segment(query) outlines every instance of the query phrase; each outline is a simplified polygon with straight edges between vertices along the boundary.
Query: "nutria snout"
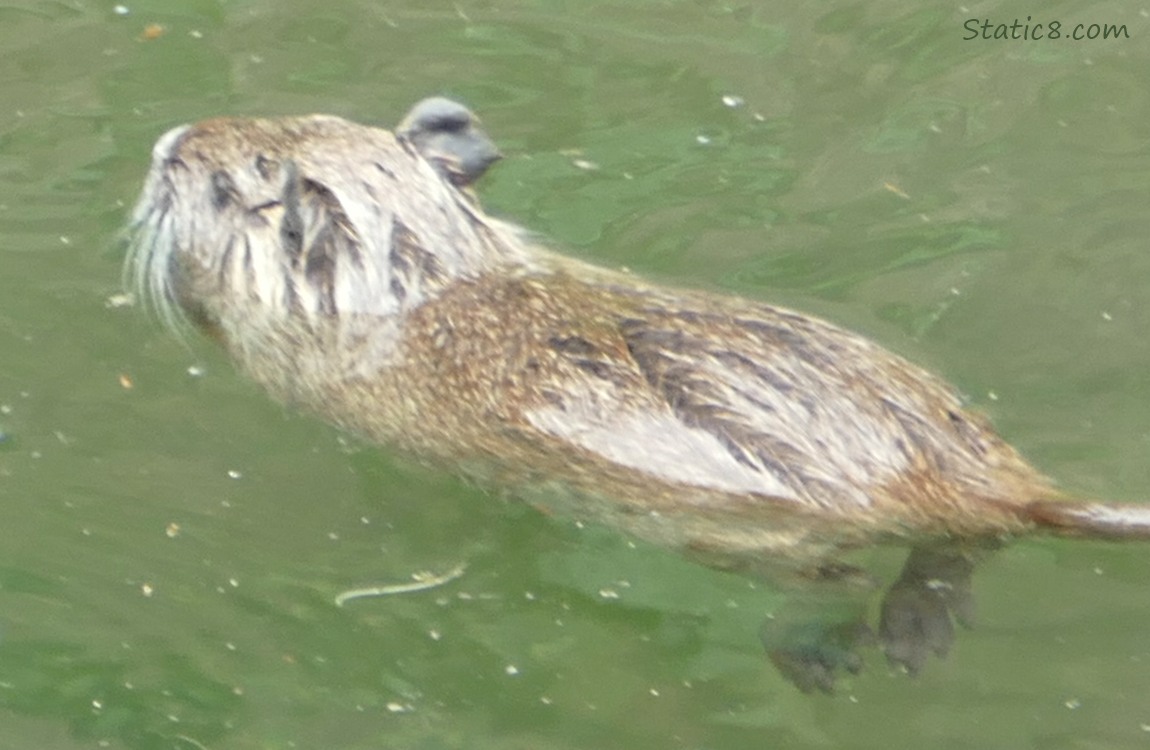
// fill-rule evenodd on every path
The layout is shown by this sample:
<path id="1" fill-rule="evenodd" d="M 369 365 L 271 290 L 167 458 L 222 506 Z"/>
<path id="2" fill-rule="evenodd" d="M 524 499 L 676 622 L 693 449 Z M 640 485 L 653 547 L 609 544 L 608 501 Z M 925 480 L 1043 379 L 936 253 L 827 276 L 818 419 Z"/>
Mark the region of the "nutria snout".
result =
<path id="1" fill-rule="evenodd" d="M 657 285 L 557 255 L 515 226 L 489 217 L 467 189 L 491 164 L 497 151 L 465 106 L 433 98 L 405 117 L 398 134 L 328 116 L 264 119 L 212 119 L 161 136 L 131 225 L 132 243 L 127 267 L 136 287 L 169 321 L 188 320 L 212 333 L 244 370 L 279 399 L 297 404 L 348 430 L 512 490 L 555 512 L 608 523 L 714 566 L 818 588 L 821 582 L 866 579 L 840 557 L 854 548 L 879 543 L 911 546 L 907 566 L 885 599 L 879 632 L 889 658 L 912 672 L 951 643 L 954 619 L 969 618 L 969 578 L 975 561 L 1009 537 L 1035 532 L 1115 538 L 1150 538 L 1150 507 L 1066 500 L 937 377 L 859 336 L 816 318 L 764 303 Z M 854 615 L 831 622 L 824 613 L 805 621 L 779 615 L 762 632 L 775 663 L 802 688 L 830 690 L 838 669 L 859 666 L 855 648 L 863 632 Z"/>

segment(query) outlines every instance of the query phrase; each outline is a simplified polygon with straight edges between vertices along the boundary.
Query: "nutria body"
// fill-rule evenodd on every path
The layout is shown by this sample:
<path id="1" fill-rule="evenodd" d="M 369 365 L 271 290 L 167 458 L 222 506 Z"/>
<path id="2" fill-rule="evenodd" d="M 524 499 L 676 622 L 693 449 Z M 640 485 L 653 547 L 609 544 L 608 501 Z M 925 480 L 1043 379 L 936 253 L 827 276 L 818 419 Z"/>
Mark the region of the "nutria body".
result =
<path id="1" fill-rule="evenodd" d="M 942 381 L 861 337 L 800 313 L 757 302 L 659 286 L 555 255 L 516 227 L 488 217 L 461 186 L 474 181 L 491 161 L 445 171 L 416 140 L 330 116 L 276 119 L 217 119 L 175 129 L 160 138 L 132 224 L 133 242 L 128 268 L 137 285 L 169 321 L 187 318 L 220 340 L 240 366 L 279 399 L 296 404 L 362 436 L 473 475 L 566 514 L 607 522 L 720 567 L 795 581 L 842 577 L 841 554 L 874 543 L 899 543 L 916 549 L 883 610 L 883 631 L 889 657 L 914 670 L 949 643 L 951 615 L 963 617 L 971 562 L 983 550 L 1011 537 L 1038 531 L 1113 537 L 1150 536 L 1146 507 L 1067 502 Z M 849 646 L 828 648 L 832 627 L 815 638 L 782 636 L 772 647 L 776 663 L 802 687 L 829 689 L 836 666 L 854 667 Z M 435 153 L 469 153 L 447 134 L 435 141 Z"/>

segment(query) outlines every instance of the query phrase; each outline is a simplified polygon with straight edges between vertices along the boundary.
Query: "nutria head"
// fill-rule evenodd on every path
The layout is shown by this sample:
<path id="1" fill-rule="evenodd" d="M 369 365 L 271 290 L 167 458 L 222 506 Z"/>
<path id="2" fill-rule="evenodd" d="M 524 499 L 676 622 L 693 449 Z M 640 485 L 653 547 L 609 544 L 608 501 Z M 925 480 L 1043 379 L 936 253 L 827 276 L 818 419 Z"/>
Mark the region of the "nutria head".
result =
<path id="1" fill-rule="evenodd" d="M 171 325 L 185 318 L 227 338 L 252 316 L 314 322 L 324 316 L 365 316 L 394 319 L 429 298 L 450 281 L 468 278 L 525 256 L 518 232 L 482 213 L 472 197 L 441 176 L 442 164 L 432 165 L 416 142 L 329 115 L 276 119 L 215 119 L 170 130 L 156 143 L 146 184 L 132 217 L 127 271 L 138 293 Z M 465 179 L 477 178 L 488 161 L 472 159 L 469 149 L 479 143 L 472 125 L 459 132 L 443 128 L 441 119 L 417 114 L 444 110 L 440 104 L 415 108 L 408 131 L 436 154 L 456 153 Z"/>

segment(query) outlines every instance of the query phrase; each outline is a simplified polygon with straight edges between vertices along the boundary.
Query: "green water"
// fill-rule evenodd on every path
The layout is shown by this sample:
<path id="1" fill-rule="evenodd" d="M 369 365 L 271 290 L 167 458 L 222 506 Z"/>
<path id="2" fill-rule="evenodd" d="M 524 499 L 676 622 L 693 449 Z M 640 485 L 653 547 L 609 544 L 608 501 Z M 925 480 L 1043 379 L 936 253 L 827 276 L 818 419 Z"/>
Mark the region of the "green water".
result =
<path id="1" fill-rule="evenodd" d="M 1113 41 L 963 41 L 967 10 L 906 0 L 801 3 L 484 1 L 136 0 L 125 17 L 94 0 L 0 1 L 0 685 L 0 748 L 988 748 L 1134 748 L 1150 743 L 1150 549 L 1042 540 L 1018 543 L 978 572 L 979 626 L 915 682 L 891 672 L 877 655 L 832 698 L 800 696 L 763 659 L 755 630 L 778 594 L 604 532 L 538 517 L 444 476 L 404 464 L 271 403 L 202 341 L 186 349 L 131 308 L 108 306 L 121 278 L 118 230 L 141 182 L 152 141 L 170 125 L 218 114 L 327 112 L 389 125 L 425 94 L 446 93 L 471 103 L 509 156 L 480 186 L 485 204 L 578 255 L 670 281 L 787 303 L 864 332 L 955 381 L 1029 457 L 1075 492 L 1120 499 L 1150 499 L 1150 44 L 1150 18 L 1133 3 L 1001 3 L 979 15 L 1127 25 L 1130 38 Z M 338 591 L 450 568 L 467 561 L 464 578 L 433 592 L 332 606 Z M 163 24 L 166 33 L 142 40 L 147 23 Z"/>

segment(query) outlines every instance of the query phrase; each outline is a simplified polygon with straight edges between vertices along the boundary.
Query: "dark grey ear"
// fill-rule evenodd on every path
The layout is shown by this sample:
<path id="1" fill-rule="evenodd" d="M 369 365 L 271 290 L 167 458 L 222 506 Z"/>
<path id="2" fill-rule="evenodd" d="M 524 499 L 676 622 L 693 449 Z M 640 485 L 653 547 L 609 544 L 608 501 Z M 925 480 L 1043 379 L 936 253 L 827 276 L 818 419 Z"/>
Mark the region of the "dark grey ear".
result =
<path id="1" fill-rule="evenodd" d="M 402 120 L 397 129 L 397 135 L 413 144 L 423 157 L 437 169 L 443 177 L 456 186 L 468 186 L 480 178 L 494 162 L 503 155 L 479 126 L 478 118 L 464 105 L 443 97 L 430 97 L 417 103 Z"/>

